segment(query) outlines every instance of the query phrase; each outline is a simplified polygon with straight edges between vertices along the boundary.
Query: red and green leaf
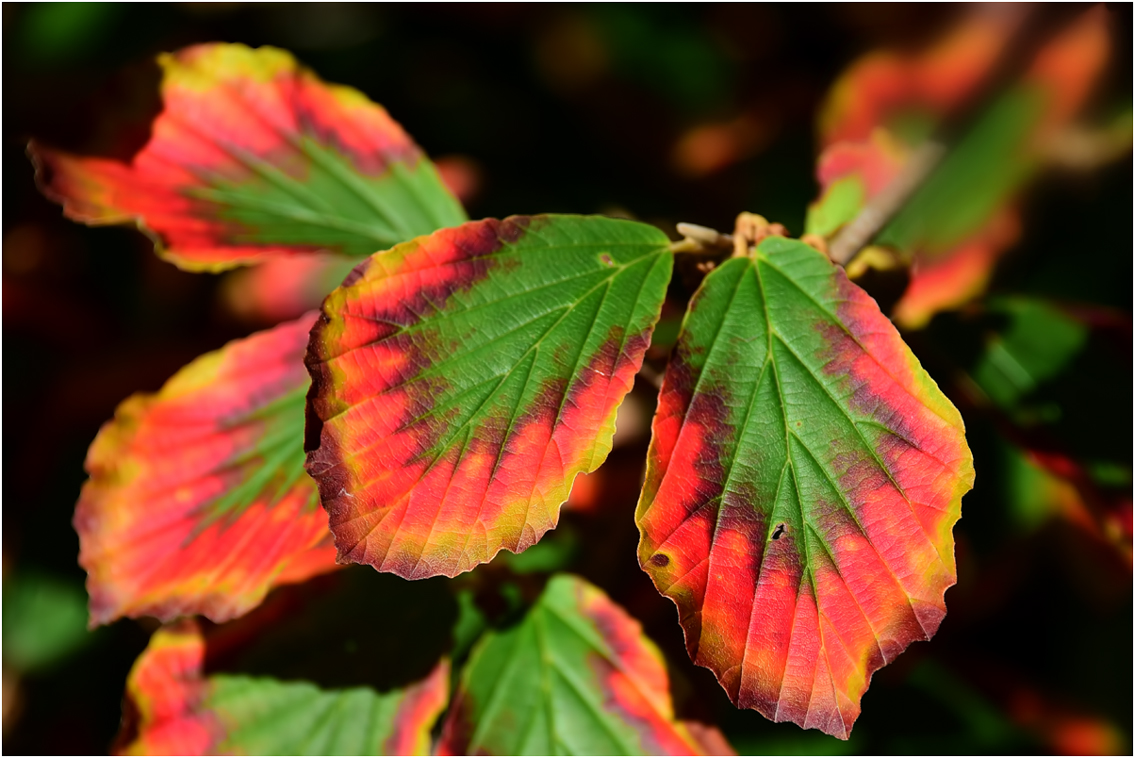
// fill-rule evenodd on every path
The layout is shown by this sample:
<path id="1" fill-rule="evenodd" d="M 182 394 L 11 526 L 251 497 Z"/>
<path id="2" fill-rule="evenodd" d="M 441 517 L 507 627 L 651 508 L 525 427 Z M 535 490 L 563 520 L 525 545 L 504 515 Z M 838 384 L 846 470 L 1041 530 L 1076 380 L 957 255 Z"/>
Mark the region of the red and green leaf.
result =
<path id="1" fill-rule="evenodd" d="M 924 128 L 956 107 L 979 86 L 995 64 L 1013 27 L 1012 15 L 977 12 L 948 32 L 938 43 L 919 53 L 901 54 L 885 51 L 874 52 L 853 63 L 831 88 L 819 118 L 821 141 L 825 147 L 844 141 L 860 142 L 869 139 L 876 129 L 883 128 L 900 135 L 920 120 Z M 1089 95 L 1109 56 L 1108 13 L 1100 6 L 1083 12 L 1042 47 L 1021 81 L 1046 91 L 1045 126 L 1056 126 L 1072 117 Z"/>
<path id="2" fill-rule="evenodd" d="M 945 614 L 944 591 L 956 581 L 951 529 L 959 517 L 961 496 L 973 486 L 973 468 L 960 415 L 934 384 L 870 297 L 846 279 L 842 269 L 805 244 L 772 236 L 761 243 L 752 257 L 732 258 L 707 276 L 690 306 L 659 397 L 644 489 L 637 513 L 641 536 L 638 559 L 660 591 L 676 603 L 692 660 L 714 671 L 735 704 L 846 739 L 873 671 L 892 660 L 913 641 L 932 637 Z"/>
<path id="3" fill-rule="evenodd" d="M 1019 237 L 1018 213 L 1002 204 L 1014 174 L 1006 168 L 999 181 L 984 183 L 990 194 L 970 192 L 965 204 L 947 200 L 925 199 L 895 225 L 884 230 L 879 241 L 900 247 L 911 260 L 910 283 L 891 315 L 900 326 L 911 329 L 923 328 L 937 312 L 958 307 L 984 291 L 998 259 Z M 870 200 L 898 175 L 908 150 L 881 129 L 864 142 L 839 142 L 826 149 L 819 159 L 817 174 L 823 192 L 809 208 L 805 231 L 829 238 L 859 214 Z M 981 178 L 974 174 L 990 162 L 990 153 L 1007 154 L 1005 143 L 1016 139 L 1011 135 L 972 159 L 964 155 L 952 186 L 963 189 Z M 934 239 L 947 241 L 941 250 L 928 243 Z M 950 212 L 938 213 L 929 208 L 947 208 Z"/>
<path id="4" fill-rule="evenodd" d="M 522 622 L 506 630 L 488 634 L 476 646 L 463 673 L 437 749 L 441 755 L 678 755 L 733 754 L 723 737 L 715 729 L 675 720 L 667 672 L 660 650 L 642 634 L 641 625 L 595 587 L 579 578 L 563 574 L 554 576 Z"/>
<path id="5" fill-rule="evenodd" d="M 206 640 L 196 622 L 184 621 L 159 630 L 134 666 L 127 681 L 127 696 L 137 733 L 117 752 L 128 755 L 223 755 L 227 754 L 272 755 L 428 755 L 430 730 L 446 704 L 448 692 L 448 663 L 443 659 L 426 678 L 408 686 L 381 694 L 368 687 L 325 690 L 307 682 L 283 682 L 271 678 L 205 673 Z"/>
<path id="6" fill-rule="evenodd" d="M 199 612 L 218 622 L 232 618 L 256 606 L 273 585 L 301 580 L 336 567 L 325 513 L 320 509 L 316 486 L 303 470 L 304 399 L 309 383 L 302 361 L 314 313 L 303 318 L 234 342 L 185 366 L 154 395 L 138 394 L 124 401 L 91 445 L 86 464 L 90 477 L 83 488 L 74 519 L 81 543 L 80 564 L 87 570 L 92 624 L 106 623 L 120 616 L 152 615 L 164 620 Z"/>
<path id="7" fill-rule="evenodd" d="M 1095 9 L 1084 14 L 1042 49 L 1026 75 L 983 115 L 972 131 L 954 148 L 924 186 L 878 236 L 875 242 L 897 248 L 914 261 L 909 289 L 894 309 L 894 319 L 905 328 L 921 328 L 939 311 L 957 307 L 983 292 L 1002 253 L 1016 241 L 1019 222 L 1012 204 L 1015 195 L 1036 170 L 1044 154 L 1044 140 L 1076 114 L 1106 62 L 1109 46 L 1103 10 Z M 906 58 L 880 53 L 855 64 L 833 88 L 821 121 L 826 146 L 817 168 L 823 194 L 809 210 L 808 230 L 830 237 L 898 174 L 908 150 L 924 135 L 906 134 L 903 121 L 918 113 L 925 132 L 971 92 L 991 66 L 1004 34 L 1001 18 L 982 16 L 959 27 L 934 49 Z"/>
<path id="8" fill-rule="evenodd" d="M 554 527 L 575 476 L 598 468 L 610 450 L 616 411 L 641 364 L 664 298 L 673 260 L 665 234 L 647 225 L 598 217 L 538 216 L 474 222 L 405 243 L 364 261 L 328 298 L 313 333 L 307 361 L 313 380 L 308 409 L 308 472 L 317 480 L 341 560 L 362 563 L 409 578 L 458 574 L 490 560 L 501 548 L 521 552 Z"/>
<path id="9" fill-rule="evenodd" d="M 206 44 L 161 55 L 163 110 L 153 123 L 151 140 L 129 163 L 72 155 L 33 143 L 30 148 L 44 193 L 62 204 L 69 218 L 90 224 L 135 223 L 154 238 L 159 253 L 186 269 L 215 271 L 276 256 L 323 251 L 360 257 L 404 240 L 465 221 L 464 213 L 427 158 L 385 110 L 354 89 L 324 83 L 285 51 L 268 47 L 253 49 L 237 44 Z"/>

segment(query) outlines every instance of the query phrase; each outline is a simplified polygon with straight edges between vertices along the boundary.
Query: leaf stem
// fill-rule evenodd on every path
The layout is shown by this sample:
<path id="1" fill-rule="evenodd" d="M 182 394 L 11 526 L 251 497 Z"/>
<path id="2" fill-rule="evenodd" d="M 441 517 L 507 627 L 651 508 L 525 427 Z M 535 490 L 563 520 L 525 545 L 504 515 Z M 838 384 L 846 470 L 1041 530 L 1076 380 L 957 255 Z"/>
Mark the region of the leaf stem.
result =
<path id="1" fill-rule="evenodd" d="M 678 233 L 682 235 L 683 239 L 670 244 L 671 252 L 677 253 L 711 255 L 717 255 L 730 252 L 734 249 L 734 240 L 732 235 L 724 234 L 711 228 L 691 223 L 679 222 L 676 226 Z"/>
<path id="2" fill-rule="evenodd" d="M 863 208 L 855 218 L 838 232 L 829 245 L 829 256 L 833 262 L 845 265 L 874 238 L 897 213 L 924 182 L 940 162 L 946 151 L 945 146 L 934 140 L 927 140 L 914 151 L 897 176 Z"/>

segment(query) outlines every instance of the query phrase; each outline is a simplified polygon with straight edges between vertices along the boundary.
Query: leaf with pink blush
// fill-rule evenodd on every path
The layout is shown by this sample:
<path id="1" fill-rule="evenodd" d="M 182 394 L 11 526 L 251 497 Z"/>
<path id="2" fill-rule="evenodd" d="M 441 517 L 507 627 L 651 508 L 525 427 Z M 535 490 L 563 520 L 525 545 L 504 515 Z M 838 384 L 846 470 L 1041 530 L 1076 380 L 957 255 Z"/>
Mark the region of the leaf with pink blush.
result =
<path id="1" fill-rule="evenodd" d="M 84 485 L 73 521 L 80 537 L 80 563 L 87 571 L 92 625 L 107 623 L 119 617 L 149 615 L 165 620 L 198 612 L 218 622 L 236 617 L 256 606 L 272 586 L 301 580 L 336 567 L 326 513 L 320 507 L 316 485 L 303 470 L 304 399 L 309 382 L 302 360 L 315 314 L 229 344 L 186 365 L 155 394 L 138 394 L 124 401 L 93 442 L 86 463 L 90 478 Z"/>
<path id="2" fill-rule="evenodd" d="M 956 582 L 952 530 L 975 474 L 960 415 L 934 384 L 873 300 L 848 280 L 842 269 L 804 243 L 773 236 L 762 241 L 750 257 L 731 258 L 708 275 L 691 302 L 659 396 L 644 488 L 636 515 L 640 530 L 639 561 L 660 592 L 675 601 L 691 659 L 713 671 L 736 706 L 847 739 L 873 672 L 891 661 L 913 641 L 931 638 L 945 615 L 944 592 Z"/>
<path id="3" fill-rule="evenodd" d="M 283 49 L 218 43 L 198 45 L 160 56 L 162 110 L 153 123 L 150 141 L 128 162 L 73 155 L 33 142 L 29 147 L 44 194 L 62 204 L 69 218 L 89 224 L 134 223 L 153 238 L 158 252 L 182 268 L 197 271 L 216 271 L 276 257 L 318 252 L 361 257 L 404 240 L 465 221 L 465 213 L 426 156 L 385 110 L 352 88 L 324 83 Z"/>
<path id="4" fill-rule="evenodd" d="M 608 218 L 548 215 L 473 222 L 399 245 L 365 260 L 325 301 L 307 359 L 313 381 L 308 410 L 308 472 L 317 480 L 342 561 L 368 564 L 403 577 L 453 576 L 492 559 L 502 549 L 521 553 L 555 525 L 575 477 L 596 470 L 611 449 L 616 413 L 641 365 L 662 305 L 673 262 L 667 235 L 648 225 Z"/>

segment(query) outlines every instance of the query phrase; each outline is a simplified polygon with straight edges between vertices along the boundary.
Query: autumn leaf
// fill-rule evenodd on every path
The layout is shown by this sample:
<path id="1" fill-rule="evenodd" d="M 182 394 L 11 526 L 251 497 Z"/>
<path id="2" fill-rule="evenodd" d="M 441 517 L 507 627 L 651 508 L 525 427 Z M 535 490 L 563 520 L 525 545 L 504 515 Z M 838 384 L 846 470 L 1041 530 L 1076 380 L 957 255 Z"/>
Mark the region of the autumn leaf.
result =
<path id="1" fill-rule="evenodd" d="M 958 307 L 984 292 L 999 258 L 1018 240 L 1020 223 L 1015 197 L 1043 164 L 1052 141 L 1079 110 L 1102 71 L 1110 50 L 1104 10 L 1098 7 L 1084 13 L 1042 48 L 1022 77 L 989 106 L 917 192 L 873 242 L 900 250 L 912 262 L 910 286 L 892 312 L 896 322 L 906 329 L 923 328 L 937 312 Z M 898 174 L 909 153 L 935 125 L 970 94 L 992 66 L 1005 34 L 1004 19 L 986 14 L 962 24 L 931 49 L 917 55 L 874 54 L 852 65 L 831 90 L 821 118 L 823 150 L 817 165 L 822 196 L 809 208 L 807 231 L 829 237 L 849 222 Z"/>
<path id="2" fill-rule="evenodd" d="M 92 626 L 123 616 L 152 615 L 164 620 L 198 612 L 218 622 L 238 616 L 258 604 L 272 585 L 300 580 L 335 567 L 326 514 L 320 509 L 316 484 L 303 472 L 303 405 L 309 381 L 302 362 L 310 329 L 316 314 L 231 343 L 190 363 L 171 378 L 157 394 L 136 394 L 122 403 L 91 445 L 86 464 L 90 477 L 83 487 L 73 520 L 81 542 L 80 563 L 87 571 Z"/>
<path id="3" fill-rule="evenodd" d="M 318 483 L 342 561 L 362 562 L 407 578 L 458 574 L 490 560 L 501 548 L 521 552 L 554 526 L 575 476 L 596 469 L 610 451 L 616 410 L 633 383 L 660 312 L 673 261 L 665 234 L 647 225 L 598 217 L 540 216 L 473 222 L 397 246 L 364 262 L 328 298 L 313 333 L 307 362 L 313 379 L 308 411 L 308 470 Z"/>
<path id="4" fill-rule="evenodd" d="M 707 276 L 691 304 L 660 393 L 644 489 L 636 514 L 641 534 L 638 559 L 659 590 L 676 603 L 692 660 L 713 670 L 736 706 L 847 738 L 872 673 L 915 641 L 932 637 L 945 615 L 944 591 L 956 582 L 952 535 L 962 495 L 973 486 L 973 468 L 960 415 L 925 372 L 871 298 L 848 281 L 842 270 L 806 244 L 770 236 L 748 257 L 732 258 Z"/>
<path id="5" fill-rule="evenodd" d="M 975 13 L 950 30 L 926 50 L 910 53 L 902 53 L 889 50 L 874 51 L 853 62 L 832 86 L 822 106 L 818 121 L 820 140 L 825 147 L 843 141 L 867 140 L 876 128 L 890 126 L 893 119 L 912 120 L 912 112 L 939 114 L 954 106 L 979 84 L 982 76 L 991 68 L 1011 29 L 1011 19 L 1008 14 Z"/>
<path id="6" fill-rule="evenodd" d="M 819 121 L 820 141 L 825 148 L 840 142 L 857 142 L 869 139 L 874 131 L 882 127 L 910 142 L 917 142 L 934 122 L 970 96 L 994 66 L 1014 26 L 1013 15 L 977 12 L 947 31 L 936 43 L 921 51 L 904 53 L 885 50 L 875 51 L 852 63 L 832 86 L 822 106 Z M 1087 8 L 1044 44 L 1026 70 L 1020 83 L 1046 91 L 1045 129 L 1070 119 L 1088 97 L 1109 56 L 1108 13 L 1102 6 Z"/>
<path id="7" fill-rule="evenodd" d="M 269 47 L 254 49 L 238 44 L 204 44 L 161 55 L 163 110 L 153 123 L 151 139 L 129 164 L 106 159 L 75 156 L 33 142 L 29 147 L 44 194 L 62 204 L 69 218 L 90 224 L 135 223 L 153 238 L 158 252 L 182 268 L 197 271 L 216 271 L 273 257 L 321 251 L 360 257 L 438 228 L 460 224 L 466 218 L 458 202 L 444 186 L 434 166 L 386 111 L 352 88 L 324 83 L 285 51 Z"/>
<path id="8" fill-rule="evenodd" d="M 185 620 L 158 630 L 131 671 L 127 682 L 127 697 L 137 733 L 116 752 L 127 755 L 223 755 L 227 754 L 270 755 L 428 755 L 430 729 L 448 700 L 448 663 L 443 659 L 425 679 L 381 694 L 366 686 L 326 690 L 308 682 L 228 674 L 205 674 L 207 640 L 197 622 Z"/>
<path id="9" fill-rule="evenodd" d="M 464 670 L 438 746 L 439 755 L 649 755 L 734 754 L 717 729 L 675 720 L 670 697 L 668 676 L 660 651 L 642 633 L 640 625 L 598 589 L 577 577 L 561 574 L 551 578 L 543 594 L 518 625 L 487 635 L 475 648 Z"/>

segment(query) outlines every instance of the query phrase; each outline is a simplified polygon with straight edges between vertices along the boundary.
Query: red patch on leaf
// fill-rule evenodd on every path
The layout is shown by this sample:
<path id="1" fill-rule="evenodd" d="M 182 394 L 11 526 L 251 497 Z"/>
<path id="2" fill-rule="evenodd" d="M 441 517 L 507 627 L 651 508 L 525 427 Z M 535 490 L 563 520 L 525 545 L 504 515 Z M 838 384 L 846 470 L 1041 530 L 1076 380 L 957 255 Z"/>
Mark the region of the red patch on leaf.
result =
<path id="1" fill-rule="evenodd" d="M 641 625 L 607 597 L 593 588 L 581 584 L 578 594 L 580 612 L 595 628 L 613 655 L 613 661 L 596 653 L 590 657 L 589 664 L 599 679 L 607 697 L 604 706 L 641 734 L 644 752 L 654 755 L 684 755 L 697 753 L 706 746 L 693 739 L 682 722 L 674 722 L 669 680 L 664 661 L 658 650 L 644 641 Z M 734 754 L 719 733 L 716 748 L 725 747 L 725 754 Z"/>

